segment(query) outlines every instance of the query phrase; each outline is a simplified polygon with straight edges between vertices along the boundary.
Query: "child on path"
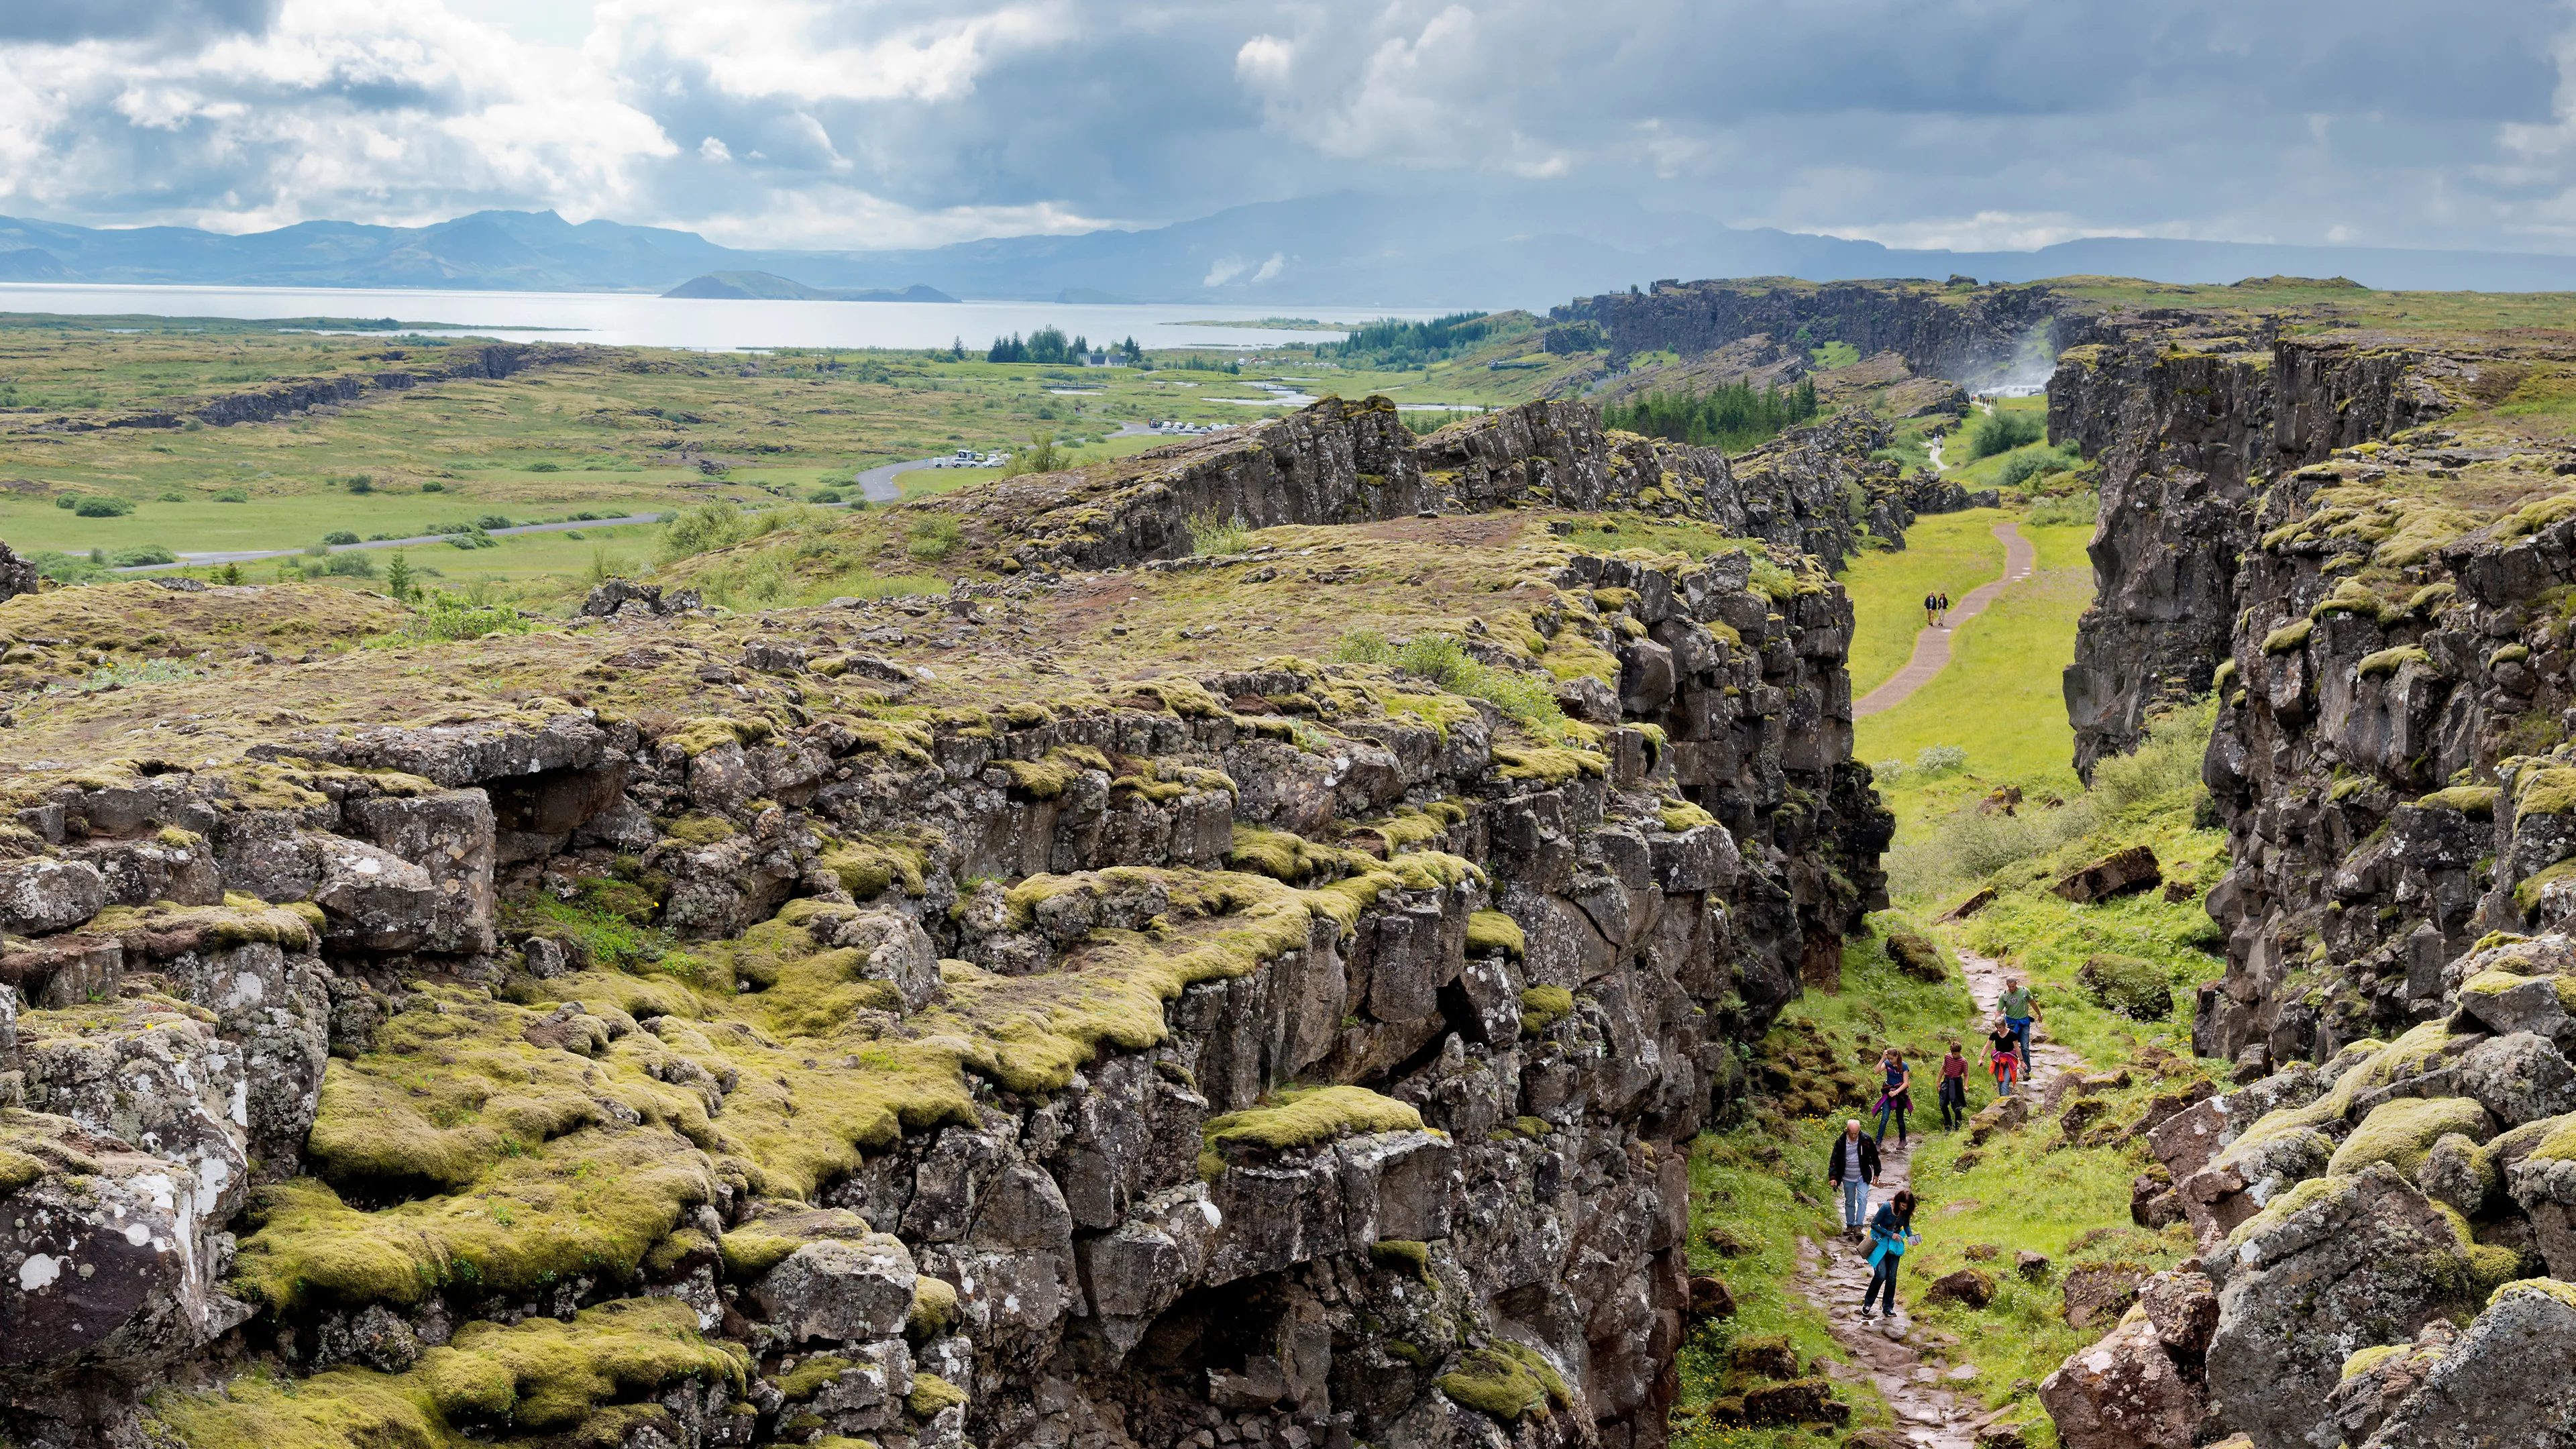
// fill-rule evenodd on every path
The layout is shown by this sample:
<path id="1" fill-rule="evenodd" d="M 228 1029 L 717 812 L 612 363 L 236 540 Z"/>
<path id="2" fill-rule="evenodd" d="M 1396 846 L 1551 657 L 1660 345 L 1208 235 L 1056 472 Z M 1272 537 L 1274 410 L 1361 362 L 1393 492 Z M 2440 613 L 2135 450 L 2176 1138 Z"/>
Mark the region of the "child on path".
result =
<path id="1" fill-rule="evenodd" d="M 2031 1058 L 2031 1026 L 2037 1012 L 2031 993 L 2017 974 L 2007 978 L 2007 987 L 1998 1004 L 1999 1011 L 2018 1038 L 2023 1063 L 2027 1065 Z"/>
<path id="2" fill-rule="evenodd" d="M 1895 1284 L 1902 1254 L 1917 1241 L 1910 1228 L 1916 1200 L 1910 1190 L 1899 1190 L 1888 1203 L 1882 1205 L 1870 1223 L 1872 1242 L 1869 1258 L 1873 1275 L 1865 1293 L 1862 1315 L 1865 1319 L 1874 1317 L 1873 1304 L 1884 1290 L 1884 1312 L 1891 1317 L 1896 1313 Z"/>
<path id="3" fill-rule="evenodd" d="M 1996 1079 L 1998 1097 L 2010 1097 L 2020 1073 L 2019 1038 L 2008 1024 L 1999 1016 L 1989 1030 L 1987 1052 L 1988 1066 Z"/>
<path id="4" fill-rule="evenodd" d="M 1877 1143 L 1882 1146 L 1891 1115 L 1894 1120 L 1902 1149 L 1907 1143 L 1906 1114 L 1910 1107 L 1910 1071 L 1896 1047 L 1891 1046 L 1884 1051 L 1880 1064 L 1883 1072 L 1884 1090 L 1876 1105 L 1878 1120 L 1875 1136 Z"/>
<path id="5" fill-rule="evenodd" d="M 1847 1234 L 1857 1233 L 1867 1220 L 1867 1194 L 1879 1175 L 1880 1165 L 1876 1144 L 1862 1134 L 1859 1119 L 1847 1119 L 1845 1134 L 1837 1139 L 1829 1159 L 1828 1182 L 1840 1185 L 1844 1226 Z"/>
<path id="6" fill-rule="evenodd" d="M 1951 1041 L 1941 1065 L 1938 1086 L 1939 1103 L 1944 1128 L 1955 1129 L 1967 1120 L 1965 1082 L 1968 1066 L 1957 1041 Z"/>

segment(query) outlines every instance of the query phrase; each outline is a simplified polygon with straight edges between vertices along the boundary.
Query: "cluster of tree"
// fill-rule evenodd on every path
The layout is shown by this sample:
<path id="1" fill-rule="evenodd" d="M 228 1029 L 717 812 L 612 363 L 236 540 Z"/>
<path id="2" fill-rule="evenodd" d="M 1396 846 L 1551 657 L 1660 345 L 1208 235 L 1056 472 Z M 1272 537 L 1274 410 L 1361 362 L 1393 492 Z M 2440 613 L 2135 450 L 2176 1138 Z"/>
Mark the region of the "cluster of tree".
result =
<path id="1" fill-rule="evenodd" d="M 1719 386 L 1708 392 L 1646 393 L 1625 404 L 1611 404 L 1603 409 L 1603 426 L 1689 444 L 1740 452 L 1814 418 L 1820 410 L 1811 378 L 1786 391 L 1770 384 L 1757 392 L 1747 380 Z"/>
<path id="2" fill-rule="evenodd" d="M 1407 370 L 1446 358 L 1483 340 L 1494 327 L 1487 313 L 1470 311 L 1450 314 L 1428 321 L 1384 319 L 1357 325 L 1342 342 L 1318 350 L 1351 362 L 1382 370 Z"/>
<path id="3" fill-rule="evenodd" d="M 2047 425 L 2045 413 L 2035 410 L 2007 410 L 1999 408 L 1978 419 L 1968 432 L 1968 449 L 1971 459 L 1981 459 L 2010 451 L 2040 441 L 2045 437 Z"/>
<path id="4" fill-rule="evenodd" d="M 1033 331 L 1025 340 L 1015 333 L 1007 337 L 996 337 L 984 360 L 1000 363 L 1079 364 L 1095 351 L 1085 336 L 1076 335 L 1069 339 L 1061 329 L 1050 325 Z M 1142 365 L 1144 355 L 1141 347 L 1131 335 L 1122 342 L 1102 345 L 1098 350 L 1123 356 L 1130 365 Z M 962 343 L 951 352 L 962 354 Z"/>

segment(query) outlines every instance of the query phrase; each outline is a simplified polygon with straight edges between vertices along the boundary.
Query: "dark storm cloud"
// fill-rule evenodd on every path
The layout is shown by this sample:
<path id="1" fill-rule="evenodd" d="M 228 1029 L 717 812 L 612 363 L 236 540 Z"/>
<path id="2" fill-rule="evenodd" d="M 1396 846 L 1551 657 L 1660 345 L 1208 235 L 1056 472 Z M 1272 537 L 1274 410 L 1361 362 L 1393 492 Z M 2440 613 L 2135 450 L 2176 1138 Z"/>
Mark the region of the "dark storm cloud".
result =
<path id="1" fill-rule="evenodd" d="M 904 244 L 992 232 L 1170 221 L 1245 202 L 1345 190 L 1432 193 L 1608 240 L 1638 225 L 1635 208 L 1931 244 L 2018 245 L 2094 230 L 2393 244 L 2554 247 L 2576 234 L 2576 128 L 2556 109 L 2576 57 L 2576 11 L 2540 0 L 2109 4 L 2046 0 L 1599 0 L 1181 3 L 1044 0 L 853 4 L 603 0 L 584 48 L 537 52 L 422 1 L 47 5 L 0 1 L 0 76 L 1 206 L 92 220 L 416 219 L 482 205 L 546 206 L 808 245 Z M 58 73 L 73 39 L 96 40 L 93 69 Z"/>

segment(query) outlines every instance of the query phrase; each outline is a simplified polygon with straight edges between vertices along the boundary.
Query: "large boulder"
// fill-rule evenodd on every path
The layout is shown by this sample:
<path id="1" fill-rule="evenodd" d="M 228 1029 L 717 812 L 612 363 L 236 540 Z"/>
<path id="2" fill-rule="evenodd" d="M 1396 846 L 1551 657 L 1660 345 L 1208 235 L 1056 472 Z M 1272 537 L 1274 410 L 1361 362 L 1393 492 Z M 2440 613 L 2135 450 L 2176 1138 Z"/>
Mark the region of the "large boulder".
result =
<path id="1" fill-rule="evenodd" d="M 2070 1356 L 2038 1386 L 2039 1398 L 2055 1423 L 2060 1443 L 2067 1449 L 2189 1449 L 2205 1411 L 2202 1393 L 2168 1351 L 2155 1324 L 2144 1309 L 2133 1309 L 2099 1342 Z"/>
<path id="2" fill-rule="evenodd" d="M 2576 1288 L 2552 1278 L 2506 1284 L 2427 1374 L 2422 1387 L 2400 1404 L 2366 1442 L 2365 1449 L 2485 1449 L 2489 1446 L 2563 1446 L 2576 1442 Z"/>
<path id="3" fill-rule="evenodd" d="M 2120 850 L 2069 873 L 2050 887 L 2053 893 L 2071 902 L 2087 904 L 2152 888 L 2162 883 L 2159 861 L 2150 847 L 2139 845 Z"/>
<path id="4" fill-rule="evenodd" d="M 2419 1389 L 2457 1340 L 2458 1332 L 2447 1320 L 2436 1319 L 2422 1327 L 2412 1344 L 2382 1346 L 2360 1351 L 2347 1361 L 2341 1380 L 2325 1407 L 2347 1444 L 2362 1444 L 2391 1414 Z"/>
<path id="5" fill-rule="evenodd" d="M 2528 1215 L 2539 1247 L 2553 1277 L 2576 1277 L 2576 1124 L 2562 1124 L 2504 1171 L 2510 1197 Z"/>
<path id="6" fill-rule="evenodd" d="M 2473 1310 L 2476 1274 L 2456 1217 L 2424 1195 L 2386 1162 L 2376 1162 L 2356 1176 L 2328 1177 L 2301 1183 L 2239 1227 L 2209 1260 L 2214 1275 L 2223 1273 L 2219 1322 L 2207 1355 L 2209 1390 L 2232 1426 L 2247 1432 L 2260 1449 L 2337 1449 L 2341 1435 L 2320 1412 L 2351 1354 L 2366 1347 L 2408 1342 L 2427 1321 Z"/>
<path id="7" fill-rule="evenodd" d="M 856 1242 L 830 1238 L 805 1244 L 768 1271 L 751 1295 L 791 1345 L 817 1339 L 853 1342 L 885 1339 L 902 1333 L 913 1308 L 917 1272 L 911 1252 L 900 1240 L 888 1234 L 870 1234 Z"/>
<path id="8" fill-rule="evenodd" d="M 2576 1071 L 2552 1041 L 2529 1031 L 2519 1031 L 2479 1043 L 2461 1056 L 2458 1062 L 2460 1090 L 2475 1099 L 2503 1125 L 2514 1126 L 2576 1110 Z"/>

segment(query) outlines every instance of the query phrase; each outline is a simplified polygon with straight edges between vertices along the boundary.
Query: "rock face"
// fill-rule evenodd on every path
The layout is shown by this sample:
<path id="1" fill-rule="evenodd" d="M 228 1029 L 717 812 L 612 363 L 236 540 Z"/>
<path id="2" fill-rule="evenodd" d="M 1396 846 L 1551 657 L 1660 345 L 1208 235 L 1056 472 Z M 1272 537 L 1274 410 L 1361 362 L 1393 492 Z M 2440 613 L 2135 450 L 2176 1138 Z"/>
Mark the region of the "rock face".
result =
<path id="1" fill-rule="evenodd" d="M 1742 1053 L 1874 902 L 1889 823 L 1850 756 L 1849 601 L 1815 567 L 1742 552 L 1659 565 L 1582 553 L 1533 525 L 1499 582 L 1531 599 L 1530 630 L 1608 698 L 1600 731 L 1538 744 L 1490 702 L 1382 668 L 1300 661 L 1141 675 L 1105 692 L 911 713 L 806 638 L 840 610 L 728 621 L 617 602 L 592 635 L 477 642 L 476 667 L 517 646 L 598 687 L 664 662 L 686 709 L 507 703 L 486 716 L 263 727 L 231 756 L 93 766 L 26 786 L 0 881 L 0 1088 L 0 1434 L 24 1443 L 233 1442 L 285 1422 L 355 1442 L 573 1434 L 631 1449 L 703 1449 L 829 1435 L 925 1445 L 1660 1444 L 1685 1314 L 1725 1310 L 1685 1274 L 1686 1143 L 1743 1098 Z M 1831 541 L 1866 426 L 1787 442 L 1727 504 L 1766 536 Z M 1550 491 L 1619 475 L 1600 453 L 1537 432 L 1496 446 L 1432 439 L 1467 474 Z M 1382 420 L 1327 410 L 1272 438 L 1357 447 Z M 1770 1413 L 1830 1411 L 1812 1378 L 1780 1387 Z M 1160 498 L 1098 537 L 1150 539 Z"/>
<path id="2" fill-rule="evenodd" d="M 2273 320 L 2167 314 L 2143 319 L 2100 318 L 2074 323 L 2048 390 L 2051 441 L 2078 443 L 2086 459 L 2100 461 L 2102 510 L 2090 551 L 2096 582 L 2095 603 L 2080 622 L 2075 657 L 2063 684 L 2082 774 L 2095 759 L 2134 747 L 2151 707 L 2208 692 L 2213 671 L 2227 654 L 2239 599 L 2264 597 L 2239 578 L 2237 561 L 2261 530 L 2253 524 L 2253 493 L 2290 468 L 2323 460 L 2331 450 L 2387 436 L 2450 410 L 2441 391 L 2418 376 L 2409 354 L 2383 340 L 2342 334 L 2279 336 Z"/>
<path id="3" fill-rule="evenodd" d="M 1897 353 L 1917 373 L 1966 382 L 1987 382 L 2011 370 L 2029 338 L 2062 313 L 2085 310 L 2043 287 L 1996 286 L 1953 289 L 1923 284 L 1876 282 L 1749 285 L 1732 281 L 1658 282 L 1649 291 L 1603 294 L 1554 308 L 1549 316 L 1561 325 L 1595 325 L 1606 335 L 1613 357 L 1668 349 L 1688 359 L 1755 335 L 1850 343 L 1864 357 L 1883 352 Z"/>

